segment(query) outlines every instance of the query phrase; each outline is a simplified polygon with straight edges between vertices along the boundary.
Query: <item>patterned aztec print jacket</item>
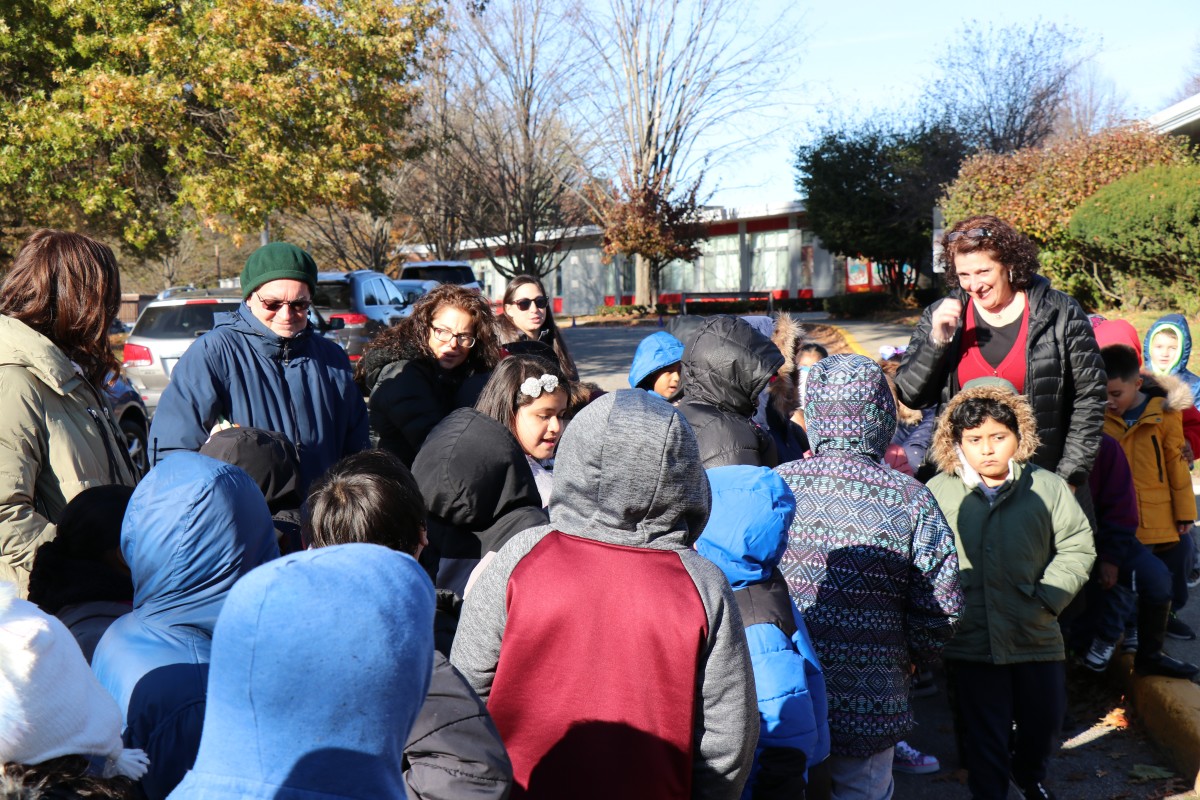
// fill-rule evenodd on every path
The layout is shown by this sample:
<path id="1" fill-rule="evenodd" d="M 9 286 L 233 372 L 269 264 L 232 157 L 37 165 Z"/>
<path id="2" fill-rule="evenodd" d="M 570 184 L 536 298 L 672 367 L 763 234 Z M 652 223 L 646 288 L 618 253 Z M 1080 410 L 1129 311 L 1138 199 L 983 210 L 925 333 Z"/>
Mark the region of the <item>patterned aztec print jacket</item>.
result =
<path id="1" fill-rule="evenodd" d="M 928 490 L 917 481 L 880 463 L 896 428 L 896 409 L 880 367 L 862 356 L 840 355 L 821 360 L 809 373 L 805 412 L 814 457 L 785 464 L 776 469 L 794 493 L 797 506 L 781 568 L 795 603 L 803 615 L 825 673 L 832 753 L 863 758 L 892 746 L 912 728 L 909 698 L 910 663 L 924 664 L 936 657 L 952 634 L 963 607 L 953 533 Z"/>

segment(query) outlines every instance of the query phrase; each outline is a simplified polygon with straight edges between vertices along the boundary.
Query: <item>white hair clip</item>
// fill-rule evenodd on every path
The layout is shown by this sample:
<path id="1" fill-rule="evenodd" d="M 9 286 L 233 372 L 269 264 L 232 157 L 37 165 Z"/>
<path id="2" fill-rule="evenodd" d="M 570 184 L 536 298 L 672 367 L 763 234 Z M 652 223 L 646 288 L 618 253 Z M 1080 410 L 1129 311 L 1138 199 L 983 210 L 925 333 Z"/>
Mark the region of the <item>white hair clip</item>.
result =
<path id="1" fill-rule="evenodd" d="M 530 377 L 523 382 L 520 387 L 520 392 L 534 399 L 538 398 L 543 392 L 550 393 L 554 392 L 559 386 L 559 381 L 557 377 L 549 374 L 543 374 L 538 378 Z"/>

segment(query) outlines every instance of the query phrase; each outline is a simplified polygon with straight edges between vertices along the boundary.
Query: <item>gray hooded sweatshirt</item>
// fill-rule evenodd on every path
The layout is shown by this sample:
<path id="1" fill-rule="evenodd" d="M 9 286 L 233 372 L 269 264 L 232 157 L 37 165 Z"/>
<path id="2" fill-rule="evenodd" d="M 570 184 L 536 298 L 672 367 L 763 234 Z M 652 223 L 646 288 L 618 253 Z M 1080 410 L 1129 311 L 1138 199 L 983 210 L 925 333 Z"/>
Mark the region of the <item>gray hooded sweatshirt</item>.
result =
<path id="1" fill-rule="evenodd" d="M 758 722 L 753 676 L 741 620 L 729 584 L 718 568 L 689 548 L 708 520 L 711 496 L 693 432 L 681 415 L 665 402 L 640 391 L 622 390 L 593 401 L 567 428 L 559 445 L 549 525 L 520 533 L 497 554 L 466 598 L 451 659 L 487 704 L 512 758 L 515 782 L 531 797 L 739 798 L 757 744 Z"/>

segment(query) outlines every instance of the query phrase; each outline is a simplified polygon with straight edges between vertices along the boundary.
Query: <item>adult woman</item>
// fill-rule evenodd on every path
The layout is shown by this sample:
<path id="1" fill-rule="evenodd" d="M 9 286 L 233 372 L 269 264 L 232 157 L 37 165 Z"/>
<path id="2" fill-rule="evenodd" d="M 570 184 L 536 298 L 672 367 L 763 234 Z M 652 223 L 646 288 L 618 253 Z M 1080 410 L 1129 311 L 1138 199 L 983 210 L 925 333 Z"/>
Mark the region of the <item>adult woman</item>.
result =
<path id="1" fill-rule="evenodd" d="M 378 335 L 359 364 L 359 382 L 369 394 L 369 421 L 380 447 L 393 451 L 410 467 L 429 432 L 454 409 L 473 405 L 498 357 L 493 314 L 489 304 L 477 293 L 457 285 L 443 283 L 416 303 L 412 316 L 399 325 Z"/>
<path id="2" fill-rule="evenodd" d="M 551 305 L 543 285 L 538 279 L 528 275 L 516 276 L 508 285 L 503 298 L 504 313 L 498 318 L 497 331 L 501 345 L 516 341 L 527 340 L 541 341 L 552 348 L 565 375 L 572 380 L 578 380 L 578 372 L 555 322 Z"/>
<path id="3" fill-rule="evenodd" d="M 895 382 L 900 400 L 915 410 L 947 402 L 972 378 L 994 376 L 1006 379 L 1029 399 L 1035 414 L 1041 443 L 1031 461 L 1041 467 L 1056 472 L 1076 489 L 1086 481 L 1099 447 L 1106 395 L 1106 376 L 1090 323 L 1076 301 L 1051 287 L 1047 279 L 1037 274 L 1037 247 L 1009 224 L 991 215 L 963 219 L 943 236 L 941 259 L 951 294 L 927 308 L 913 334 Z"/>
<path id="4" fill-rule="evenodd" d="M 37 547 L 57 534 L 55 525 L 68 502 L 87 487 L 106 484 L 134 485 L 137 479 L 121 434 L 99 389 L 120 366 L 108 345 L 107 332 L 120 306 L 120 276 L 114 256 L 109 247 L 80 234 L 42 229 L 32 234 L 23 244 L 0 291 L 0 579 L 14 581 L 23 597 Z"/>
<path id="5" fill-rule="evenodd" d="M 536 480 L 543 507 L 548 507 L 552 486 L 552 475 L 546 464 L 553 459 L 563 426 L 563 419 L 571 399 L 570 385 L 557 364 L 539 356 L 515 355 L 503 360 L 493 373 L 476 404 L 476 409 L 500 422 L 510 429 L 524 453 Z"/>

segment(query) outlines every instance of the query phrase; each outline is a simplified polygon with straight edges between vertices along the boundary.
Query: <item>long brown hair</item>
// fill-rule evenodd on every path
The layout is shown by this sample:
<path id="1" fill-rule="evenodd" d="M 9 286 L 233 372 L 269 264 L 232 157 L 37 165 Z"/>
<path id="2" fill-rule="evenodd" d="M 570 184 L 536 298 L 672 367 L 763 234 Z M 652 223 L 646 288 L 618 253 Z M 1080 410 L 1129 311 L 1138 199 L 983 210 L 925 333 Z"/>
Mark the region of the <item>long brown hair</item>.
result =
<path id="1" fill-rule="evenodd" d="M 542 327 L 548 331 L 548 343 L 554 350 L 562 370 L 571 379 L 577 379 L 578 374 L 573 360 L 557 326 L 553 312 L 553 302 L 547 293 L 542 282 L 536 277 L 529 275 L 518 275 L 509 282 L 503 296 L 503 304 L 505 308 L 497 318 L 501 337 L 505 343 L 529 337 L 514 324 L 506 313 L 506 306 L 515 302 L 513 298 L 517 290 L 526 285 L 535 285 L 543 296 L 547 297 L 546 315 Z"/>
<path id="2" fill-rule="evenodd" d="M 108 345 L 108 330 L 120 307 L 120 275 L 113 252 L 108 246 L 80 234 L 41 228 L 30 235 L 22 245 L 0 289 L 0 313 L 15 318 L 47 338 L 80 367 L 88 380 L 99 387 L 111 372 L 115 374 L 121 366 Z"/>

